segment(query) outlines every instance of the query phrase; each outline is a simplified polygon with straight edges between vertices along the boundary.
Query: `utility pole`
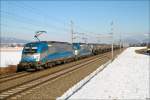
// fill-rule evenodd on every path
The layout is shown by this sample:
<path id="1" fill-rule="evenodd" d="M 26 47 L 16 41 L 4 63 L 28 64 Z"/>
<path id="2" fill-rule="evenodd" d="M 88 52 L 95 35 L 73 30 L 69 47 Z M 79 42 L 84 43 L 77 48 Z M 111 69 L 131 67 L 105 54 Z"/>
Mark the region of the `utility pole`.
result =
<path id="1" fill-rule="evenodd" d="M 73 33 L 74 35 L 73 25 L 73 21 L 71 19 L 71 44 L 73 44 L 74 37 Z"/>
<path id="2" fill-rule="evenodd" d="M 146 44 L 147 48 L 148 48 L 150 40 L 150 33 L 145 33 L 144 36 L 145 34 L 146 39 L 148 39 L 148 41 L 146 41 Z"/>
<path id="3" fill-rule="evenodd" d="M 112 20 L 111 25 L 111 29 L 112 41 L 112 48 L 111 46 L 112 50 L 112 60 L 113 58 L 113 45 L 114 39 L 113 41 L 113 36 L 114 32 L 113 34 L 114 29 L 113 28 L 113 24 L 114 24 Z"/>
<path id="4" fill-rule="evenodd" d="M 121 51 L 122 43 L 121 34 L 120 32 L 120 45 L 119 43 L 120 47 L 120 53 Z"/>

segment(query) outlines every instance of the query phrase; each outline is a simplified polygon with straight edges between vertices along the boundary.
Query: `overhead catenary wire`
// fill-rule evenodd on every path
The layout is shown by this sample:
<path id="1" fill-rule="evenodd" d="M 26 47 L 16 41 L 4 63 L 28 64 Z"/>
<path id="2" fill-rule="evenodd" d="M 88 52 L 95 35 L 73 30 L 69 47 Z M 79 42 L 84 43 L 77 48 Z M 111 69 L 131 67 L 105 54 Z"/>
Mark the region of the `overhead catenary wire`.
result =
<path id="1" fill-rule="evenodd" d="M 17 16 L 11 13 L 0 10 L 1 13 L 2 11 L 2 13 L 7 15 L 8 16 L 10 17 L 8 18 L 6 18 L 2 20 L 4 21 L 6 19 L 6 21 L 10 20 L 19 22 L 25 24 L 29 24 L 33 26 L 34 26 L 38 27 L 36 26 L 40 27 L 44 27 L 39 24 L 32 23 L 34 22 L 24 17 L 20 16 L 17 15 Z M 22 21 L 22 19 L 23 19 L 23 20 Z"/>
<path id="2" fill-rule="evenodd" d="M 28 4 L 26 4 L 22 2 L 20 4 L 12 3 L 9 4 L 17 5 L 15 7 L 21 8 L 19 7 L 24 8 L 23 10 L 29 11 L 37 15 L 38 16 L 42 16 L 44 18 L 48 18 L 48 20 L 52 19 L 54 19 L 50 21 L 55 21 L 55 22 L 63 25 L 67 25 L 69 28 L 69 23 L 67 22 L 66 24 L 64 21 L 57 18 L 49 15 L 49 14 L 42 13 L 43 11 L 41 9 L 33 7 Z"/>
<path id="3" fill-rule="evenodd" d="M 63 21 L 59 19 L 53 17 L 48 14 L 44 13 L 42 13 L 42 10 L 38 8 L 36 8 L 22 2 L 17 4 L 15 3 L 10 3 L 9 1 L 9 4 L 12 4 L 16 6 L 14 7 L 20 8 L 24 8 L 23 10 L 30 12 L 28 13 L 33 13 L 37 15 L 36 17 L 38 16 L 42 16 L 44 19 L 49 17 L 49 19 L 54 19 L 56 23 L 58 23 L 62 25 L 62 26 L 67 25 L 68 27 L 66 28 L 62 27 L 64 28 L 56 26 L 55 26 L 53 22 L 53 24 L 49 23 L 46 22 L 46 23 L 40 20 L 33 19 L 28 17 L 22 16 L 24 15 L 19 15 L 5 11 L 3 11 L 1 10 L 2 13 L 6 13 L 9 16 L 13 16 L 15 17 L 9 19 L 15 20 L 24 24 L 27 23 L 25 24 L 29 24 L 38 28 L 49 29 L 57 30 L 58 32 L 58 30 L 61 31 L 68 33 L 69 33 L 69 29 L 66 29 L 69 28 L 68 23 L 67 24 Z M 85 29 L 84 29 L 78 25 L 74 25 L 74 28 L 75 26 L 78 30 L 79 28 L 79 31 L 74 30 L 74 34 L 75 32 L 77 36 L 76 36 L 71 39 L 73 39 L 77 38 L 82 40 L 84 42 L 88 41 L 89 38 L 94 38 L 98 37 L 95 35 L 98 33 L 94 32 L 88 31 Z M 20 20 L 23 19 L 25 20 Z M 15 18 L 16 17 L 18 18 Z"/>
<path id="4" fill-rule="evenodd" d="M 67 33 L 68 29 L 57 27 L 53 25 L 50 25 L 38 24 L 43 22 L 37 21 L 38 20 L 28 18 L 20 15 L 16 15 L 16 14 L 1 10 L 0 11 L 0 12 L 7 15 L 8 16 L 10 16 L 9 19 L 12 19 L 19 22 L 29 24 L 35 26 L 37 26 L 43 28 L 48 27 L 46 28 L 59 30 L 66 31 Z M 6 20 L 8 20 L 7 18 Z M 23 20 L 22 21 L 22 19 L 23 19 Z M 25 20 L 26 20 L 26 21 L 25 22 Z"/>
<path id="5" fill-rule="evenodd" d="M 33 14 L 34 13 L 39 16 L 39 15 L 45 17 L 49 17 L 49 19 L 54 19 L 51 21 L 56 20 L 54 21 L 63 25 L 65 24 L 66 25 L 69 27 L 70 25 L 68 22 L 66 23 L 62 20 L 55 17 L 48 15 L 50 14 L 40 13 L 43 12 L 42 10 L 36 7 L 36 8 L 30 5 L 23 2 L 19 3 L 21 4 L 11 3 L 9 4 L 13 4 L 17 6 L 15 7 L 19 7 L 19 6 L 26 9 L 23 10 L 27 10 L 27 8 L 29 12 L 30 10 Z M 80 30 L 81 32 L 81 30 L 85 33 L 89 35 L 87 36 L 91 36 L 88 34 L 94 34 L 92 35 L 98 34 L 96 32 L 92 32 L 83 28 L 78 25 L 74 25 L 74 28 L 76 28 Z M 77 33 L 76 31 L 75 33 Z"/>
<path id="6" fill-rule="evenodd" d="M 1 24 L 1 27 L 6 27 L 2 29 L 9 28 L 9 29 L 13 28 L 14 30 L 14 28 L 23 29 L 30 31 L 34 31 L 34 29 L 32 28 L 21 26 L 15 25 L 11 26 L 13 25 L 2 24 L 1 22 L 0 26 Z"/>
<path id="7" fill-rule="evenodd" d="M 53 16 L 49 16 L 48 14 L 39 13 L 42 12 L 41 9 L 37 8 L 35 8 L 22 2 L 21 3 L 21 4 L 12 3 L 14 4 L 12 5 L 17 5 L 15 7 L 21 8 L 19 7 L 24 8 L 23 10 L 29 11 L 37 15 L 37 16 L 41 15 L 39 16 L 47 17 L 45 16 L 52 18 L 52 19 L 56 19 L 51 17 Z M 93 33 L 95 33 L 93 32 L 90 32 L 84 29 L 79 26 L 77 26 L 77 28 L 84 31 L 84 35 L 85 33 L 86 35 L 87 36 L 85 37 L 82 37 L 84 40 L 85 38 L 88 39 L 86 37 L 87 37 L 91 35 L 87 35 L 89 34 L 92 33 L 94 35 Z M 63 22 L 59 20 L 54 20 L 57 22 L 64 25 L 64 22 Z M 32 20 L 28 18 L 24 18 L 30 20 L 30 23 L 31 22 L 38 22 L 34 20 L 31 21 Z M 54 27 L 51 25 L 50 24 L 51 28 L 52 28 L 52 27 L 58 30 L 58 29 L 62 29 L 60 28 Z M 44 27 L 48 27 L 44 25 L 44 24 L 42 25 L 38 25 L 39 26 Z M 65 31 L 69 32 L 68 31 L 68 30 L 63 28 L 62 30 Z M 75 36 L 79 38 L 80 37 L 80 34 L 78 34 L 79 36 Z M 73 32 L 76 33 L 82 33 L 80 32 Z M 12 4 L 11 2 L 10 4 Z M 48 23 L 47 25 L 49 25 Z M 37 26 L 37 23 L 36 25 Z"/>

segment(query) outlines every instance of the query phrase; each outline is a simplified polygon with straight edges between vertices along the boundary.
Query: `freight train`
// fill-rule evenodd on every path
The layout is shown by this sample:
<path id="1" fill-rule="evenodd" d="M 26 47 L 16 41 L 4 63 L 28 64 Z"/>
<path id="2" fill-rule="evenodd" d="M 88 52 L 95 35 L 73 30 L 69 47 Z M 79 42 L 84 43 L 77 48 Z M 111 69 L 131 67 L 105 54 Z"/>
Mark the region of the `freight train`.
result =
<path id="1" fill-rule="evenodd" d="M 27 43 L 24 47 L 22 53 L 21 61 L 20 62 L 17 66 L 17 71 L 33 71 L 40 70 L 42 69 L 51 67 L 57 64 L 59 64 L 74 61 L 88 56 L 95 55 L 101 53 L 103 53 L 111 51 L 111 46 L 109 45 L 104 45 L 104 46 L 96 44 L 91 44 L 79 43 L 75 43 L 71 44 L 67 42 L 48 41 L 47 41 L 37 41 L 39 42 L 35 42 Z M 114 49 L 118 49 L 120 47 L 118 46 L 114 46 Z"/>

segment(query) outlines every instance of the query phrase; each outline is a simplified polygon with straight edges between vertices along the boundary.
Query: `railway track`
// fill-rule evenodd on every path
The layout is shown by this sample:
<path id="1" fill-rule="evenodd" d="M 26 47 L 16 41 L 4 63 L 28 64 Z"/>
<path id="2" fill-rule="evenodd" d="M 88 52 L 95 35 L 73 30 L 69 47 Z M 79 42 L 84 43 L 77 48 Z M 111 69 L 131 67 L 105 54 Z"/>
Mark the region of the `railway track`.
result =
<path id="1" fill-rule="evenodd" d="M 55 79 L 56 79 L 61 76 L 79 69 L 80 71 L 80 68 L 87 66 L 90 64 L 92 64 L 89 66 L 93 66 L 96 62 L 96 58 L 97 60 L 98 61 L 103 62 L 103 59 L 101 58 L 105 58 L 105 59 L 105 61 L 109 61 L 107 59 L 111 59 L 110 52 L 107 53 L 98 55 L 83 59 L 69 63 L 68 63 L 61 65 L 56 66 L 58 67 L 53 67 L 49 69 L 44 70 L 32 73 L 32 74 L 25 76 L 24 76 L 14 79 L 6 81 L 7 82 L 0 83 L 0 99 L 7 99 L 14 98 L 19 95 L 20 97 L 20 94 L 25 94 L 27 91 L 27 93 L 34 88 L 37 88 L 43 84 Z M 69 68 L 75 68 L 76 66 L 80 66 L 79 68 L 73 69 L 72 70 Z M 65 70 L 69 70 L 67 71 L 65 73 Z M 90 63 L 87 63 L 88 62 Z"/>
<path id="2" fill-rule="evenodd" d="M 4 82 L 18 78 L 29 75 L 30 74 L 32 73 L 24 72 L 19 72 L 17 73 L 9 74 L 5 76 L 0 77 L 0 84 Z"/>
<path id="3" fill-rule="evenodd" d="M 0 79 L 2 79 L 16 74 L 18 73 L 12 73 L 10 74 L 0 75 Z"/>
<path id="4" fill-rule="evenodd" d="M 22 77 L 30 73 L 25 72 L 24 70 L 23 72 L 11 73 L 12 74 L 0 75 L 0 83 L 2 83 L 4 80 L 5 82 L 9 80 L 12 80 L 17 78 Z M 81 60 L 85 60 L 86 61 L 87 58 L 86 59 L 81 59 Z M 92 59 L 92 57 L 88 57 Z M 65 64 L 68 64 L 68 63 L 65 63 Z M 72 62 L 69 62 L 72 63 Z M 57 65 L 56 65 L 57 66 Z M 55 67 L 55 66 L 54 67 Z M 30 74 L 31 74 L 31 73 Z"/>
<path id="5" fill-rule="evenodd" d="M 82 67 L 84 67 L 89 64 L 92 64 L 98 61 L 103 60 L 103 58 L 108 59 L 110 59 L 106 57 L 108 57 L 107 55 L 109 54 L 104 54 L 102 55 L 97 58 L 97 57 L 93 59 L 93 58 L 88 61 L 85 62 L 84 60 L 84 63 L 80 63 L 75 65 L 73 65 L 68 68 L 63 69 L 50 74 L 46 74 L 34 79 L 26 81 L 27 82 L 24 82 L 21 84 L 10 87 L 9 88 L 1 89 L 0 95 L 0 99 L 6 99 L 18 94 L 19 94 L 30 89 L 46 82 L 52 80 L 61 76 L 62 75 L 66 74 L 70 72 L 78 69 Z"/>
<path id="6" fill-rule="evenodd" d="M 44 76 L 55 73 L 56 72 L 60 71 L 73 66 L 76 65 L 77 65 L 92 59 L 96 57 L 98 57 L 103 55 L 105 54 L 100 54 L 102 55 L 98 55 L 94 56 L 84 59 L 79 60 L 74 62 L 68 63 L 55 67 L 53 67 L 49 69 L 36 72 L 32 73 L 19 73 L 14 75 L 16 76 L 7 77 L 6 79 L 4 78 L 1 80 L 0 85 L 0 94 L 1 92 L 2 91 L 8 90 L 14 87 L 16 87 L 20 85 L 24 85 L 22 84 L 27 83 L 29 82 L 37 79 Z"/>

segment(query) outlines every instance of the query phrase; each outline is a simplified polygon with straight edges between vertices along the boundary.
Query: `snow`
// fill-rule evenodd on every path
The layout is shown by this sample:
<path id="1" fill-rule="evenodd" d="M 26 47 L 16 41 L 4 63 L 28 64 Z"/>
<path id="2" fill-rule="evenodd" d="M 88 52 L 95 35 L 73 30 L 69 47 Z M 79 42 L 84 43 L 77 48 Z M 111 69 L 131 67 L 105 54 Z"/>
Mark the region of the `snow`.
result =
<path id="1" fill-rule="evenodd" d="M 69 99 L 104 99 L 143 99 L 150 98 L 149 92 L 150 93 L 149 88 L 150 90 L 149 83 L 150 79 L 149 74 L 149 63 L 150 56 L 141 54 L 136 54 L 135 51 L 137 49 L 143 49 L 140 47 L 131 47 L 127 49 L 120 55 L 111 63 L 102 71 L 99 73 L 86 84 L 79 89 L 81 90 L 79 90 L 72 95 Z M 66 95 L 67 92 L 63 94 Z"/>
<path id="2" fill-rule="evenodd" d="M 13 47 L 13 50 L 10 50 L 10 47 L 8 51 L 7 49 L 3 50 L 1 48 L 0 55 L 0 67 L 8 67 L 8 65 L 17 65 L 21 59 L 21 57 L 22 49 L 16 49 L 15 51 Z"/>

